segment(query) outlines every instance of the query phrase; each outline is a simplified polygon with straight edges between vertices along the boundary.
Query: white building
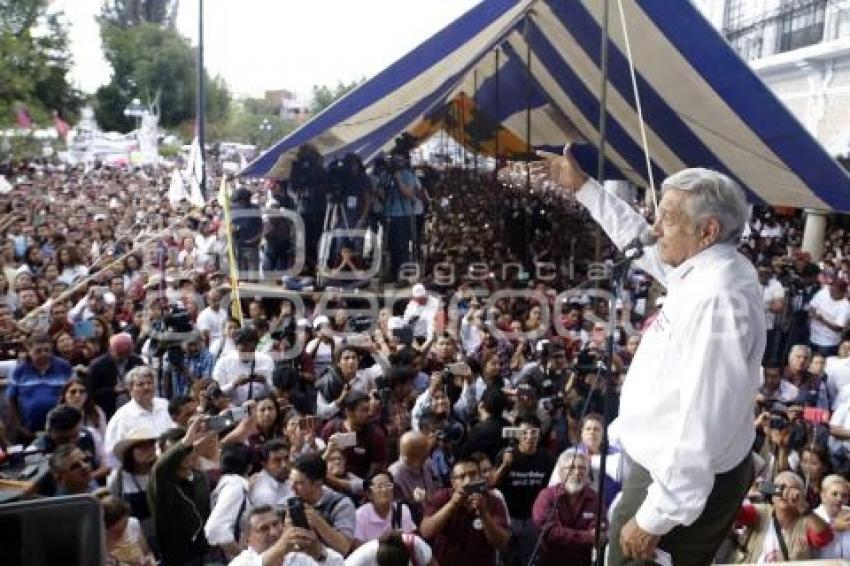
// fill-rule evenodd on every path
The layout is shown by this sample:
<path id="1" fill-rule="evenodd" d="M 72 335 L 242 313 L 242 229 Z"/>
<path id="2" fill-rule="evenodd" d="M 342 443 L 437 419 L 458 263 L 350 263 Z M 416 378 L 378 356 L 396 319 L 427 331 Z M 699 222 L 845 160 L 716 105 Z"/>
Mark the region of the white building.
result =
<path id="1" fill-rule="evenodd" d="M 818 141 L 835 157 L 847 166 L 850 155 L 850 0 L 692 0 L 705 17 L 722 33 L 738 53 Z M 808 209 L 802 247 L 816 259 L 821 258 L 826 223 L 824 213 Z"/>
<path id="2" fill-rule="evenodd" d="M 850 151 L 850 0 L 692 0 L 708 20 L 719 29 L 739 54 L 814 136 L 835 156 L 846 157 Z"/>

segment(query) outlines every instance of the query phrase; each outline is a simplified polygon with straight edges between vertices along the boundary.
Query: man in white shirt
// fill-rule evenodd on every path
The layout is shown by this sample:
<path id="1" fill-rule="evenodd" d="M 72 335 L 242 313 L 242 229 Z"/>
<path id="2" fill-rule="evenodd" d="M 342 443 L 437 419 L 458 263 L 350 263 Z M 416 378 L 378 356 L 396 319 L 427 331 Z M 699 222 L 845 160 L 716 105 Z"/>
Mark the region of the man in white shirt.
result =
<path id="1" fill-rule="evenodd" d="M 345 562 L 341 555 L 320 543 L 313 531 L 290 526 L 285 528 L 281 518 L 270 506 L 260 506 L 251 510 L 243 520 L 243 531 L 246 535 L 247 547 L 229 563 L 229 566 L 312 566 L 319 564 L 326 566 L 344 566 Z"/>
<path id="2" fill-rule="evenodd" d="M 839 394 L 848 385 L 850 385 L 850 340 L 845 340 L 840 343 L 837 356 L 831 356 L 826 359 L 825 369 L 827 389 L 831 403 L 831 409 L 835 410 L 839 402 L 843 400 Z"/>
<path id="3" fill-rule="evenodd" d="M 636 211 L 587 176 L 568 152 L 563 157 L 545 153 L 548 161 L 533 167 L 536 174 L 543 173 L 584 205 L 618 247 L 623 248 L 649 230 L 657 241 L 636 264 L 668 288 L 664 306 L 644 334 L 622 388 L 619 416 L 611 426 L 611 435 L 619 441 L 629 465 L 620 502 L 614 514 L 609 533 L 609 565 L 618 565 L 653 559 L 658 548 L 672 555 L 672 564 L 708 564 L 727 535 L 752 480 L 753 466 L 750 452 L 755 436 L 752 421 L 754 399 L 759 383 L 760 365 L 765 345 L 763 296 L 754 267 L 735 250 L 748 216 L 744 192 L 727 176 L 705 169 L 686 169 L 664 180 L 655 223 L 651 228 Z"/>
<path id="4" fill-rule="evenodd" d="M 253 476 L 251 482 L 250 499 L 253 505 L 257 506 L 266 505 L 277 507 L 284 505 L 287 499 L 293 495 L 288 481 L 290 452 L 288 444 L 284 441 L 279 439 L 268 440 L 262 447 L 261 454 L 262 470 Z"/>
<path id="5" fill-rule="evenodd" d="M 765 316 L 765 327 L 767 335 L 767 342 L 765 350 L 765 359 L 776 359 L 781 357 L 781 334 L 777 327 L 777 318 L 785 309 L 785 289 L 773 275 L 773 271 L 769 260 L 765 260 L 759 264 L 757 271 L 759 280 L 763 290 L 763 300 Z"/>
<path id="6" fill-rule="evenodd" d="M 139 366 L 130 370 L 124 378 L 131 398 L 129 402 L 118 409 L 108 422 L 105 435 L 104 442 L 109 464 L 114 467 L 119 464 L 115 458 L 113 451 L 117 443 L 126 437 L 129 432 L 135 429 L 144 428 L 151 430 L 157 436 L 169 429 L 177 426 L 172 420 L 168 411 L 168 400 L 161 398 L 155 397 L 155 373 L 149 366 Z"/>
<path id="7" fill-rule="evenodd" d="M 836 278 L 831 283 L 828 288 L 822 289 L 815 294 L 809 305 L 810 333 L 810 340 L 812 348 L 816 351 L 828 357 L 836 354 L 843 333 L 850 322 L 850 302 L 846 300 L 847 282 Z"/>
<path id="8" fill-rule="evenodd" d="M 208 347 L 214 341 L 221 338 L 223 334 L 223 325 L 227 318 L 227 312 L 221 306 L 222 295 L 219 290 L 213 289 L 207 294 L 208 306 L 202 310 L 198 316 L 196 323 L 197 330 L 200 331 Z"/>
<path id="9" fill-rule="evenodd" d="M 234 340 L 236 344 L 236 350 L 225 355 L 217 361 L 213 370 L 212 378 L 218 383 L 222 391 L 229 396 L 235 405 L 242 405 L 246 400 L 258 397 L 272 390 L 272 376 L 274 369 L 274 361 L 267 353 L 255 352 L 259 337 L 253 329 L 242 329 L 237 334 Z"/>
<path id="10" fill-rule="evenodd" d="M 413 334 L 414 338 L 425 339 L 422 341 L 430 341 L 434 335 L 436 323 L 436 317 L 439 309 L 440 303 L 438 298 L 430 295 L 422 284 L 415 284 L 412 289 L 412 297 L 406 306 L 405 311 L 402 317 L 405 323 L 412 326 Z"/>

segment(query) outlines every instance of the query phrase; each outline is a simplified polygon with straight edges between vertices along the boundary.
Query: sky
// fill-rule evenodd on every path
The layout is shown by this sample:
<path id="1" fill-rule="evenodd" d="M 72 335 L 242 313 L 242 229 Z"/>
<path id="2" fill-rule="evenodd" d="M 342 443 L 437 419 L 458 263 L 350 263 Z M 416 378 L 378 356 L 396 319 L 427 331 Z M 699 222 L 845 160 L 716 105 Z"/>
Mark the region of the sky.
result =
<path id="1" fill-rule="evenodd" d="M 303 100 L 308 100 L 313 84 L 335 85 L 340 80 L 346 82 L 374 75 L 477 4 L 478 0 L 268 0 L 205 0 L 204 5 L 205 66 L 211 75 L 222 75 L 235 95 L 260 96 L 265 90 L 287 89 L 295 92 Z M 52 7 L 64 11 L 68 22 L 74 65 L 71 78 L 76 86 L 90 93 L 109 81 L 111 68 L 102 56 L 98 27 L 94 19 L 101 6 L 101 0 L 54 0 Z M 198 0 L 181 0 L 177 22 L 177 29 L 196 45 Z"/>

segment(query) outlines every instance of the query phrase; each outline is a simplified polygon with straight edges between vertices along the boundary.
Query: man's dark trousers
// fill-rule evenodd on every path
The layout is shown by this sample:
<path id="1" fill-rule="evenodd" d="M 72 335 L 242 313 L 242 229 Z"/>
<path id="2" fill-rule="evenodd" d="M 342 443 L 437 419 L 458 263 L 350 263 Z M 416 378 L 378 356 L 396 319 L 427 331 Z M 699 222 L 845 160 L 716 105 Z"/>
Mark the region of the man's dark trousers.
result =
<path id="1" fill-rule="evenodd" d="M 738 466 L 727 472 L 715 476 L 715 482 L 702 513 L 690 526 L 678 526 L 662 537 L 657 547 L 671 554 L 674 566 L 701 566 L 710 564 L 718 548 L 729 533 L 732 525 L 740 510 L 742 501 L 752 483 L 754 473 L 752 457 L 749 453 Z M 624 558 L 619 541 L 621 528 L 634 516 L 646 497 L 648 488 L 652 481 L 649 471 L 630 459 L 628 463 L 631 470 L 623 485 L 622 496 L 613 516 L 609 532 L 608 566 L 630 565 L 649 565 L 655 562 Z"/>

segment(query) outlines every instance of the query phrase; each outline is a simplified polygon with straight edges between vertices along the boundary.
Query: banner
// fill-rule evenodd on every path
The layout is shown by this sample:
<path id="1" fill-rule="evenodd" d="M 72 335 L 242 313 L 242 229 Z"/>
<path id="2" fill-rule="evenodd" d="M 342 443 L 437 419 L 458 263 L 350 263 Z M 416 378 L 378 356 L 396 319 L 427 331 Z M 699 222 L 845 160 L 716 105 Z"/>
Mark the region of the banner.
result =
<path id="1" fill-rule="evenodd" d="M 239 291 L 239 277 L 232 232 L 231 203 L 231 194 L 226 178 L 222 177 L 221 186 L 218 199 L 223 208 L 224 214 L 224 224 L 226 232 L 226 237 L 231 295 L 231 315 L 239 321 L 240 325 L 243 325 L 243 316 Z"/>

